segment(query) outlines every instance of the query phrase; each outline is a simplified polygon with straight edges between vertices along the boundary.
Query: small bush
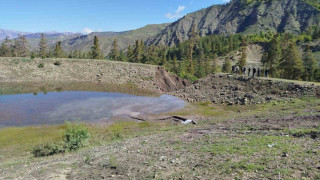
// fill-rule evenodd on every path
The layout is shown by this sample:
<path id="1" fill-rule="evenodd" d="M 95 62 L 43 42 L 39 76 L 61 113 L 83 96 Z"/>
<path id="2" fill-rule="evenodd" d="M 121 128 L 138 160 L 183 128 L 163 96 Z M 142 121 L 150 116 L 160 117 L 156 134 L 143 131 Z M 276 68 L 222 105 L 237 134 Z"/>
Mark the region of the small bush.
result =
<path id="1" fill-rule="evenodd" d="M 44 67 L 44 63 L 40 63 L 39 65 L 38 63 L 38 68 L 43 68 Z"/>
<path id="2" fill-rule="evenodd" d="M 33 149 L 32 153 L 35 157 L 39 157 L 50 156 L 55 154 L 64 153 L 65 151 L 65 149 L 63 145 L 62 144 L 52 143 L 50 144 L 49 143 L 45 144 L 38 145 Z"/>
<path id="3" fill-rule="evenodd" d="M 61 65 L 61 61 L 56 61 L 55 60 L 54 65 L 59 66 Z"/>
<path id="4" fill-rule="evenodd" d="M 80 125 L 73 125 L 69 122 L 66 122 L 66 131 L 64 137 L 64 142 L 58 143 L 50 143 L 42 144 L 35 146 L 32 152 L 32 153 L 35 157 L 39 157 L 50 156 L 56 154 L 63 153 L 67 151 L 74 151 L 86 145 L 90 135 L 86 126 L 82 124 Z"/>
<path id="5" fill-rule="evenodd" d="M 82 124 L 83 125 L 72 125 L 70 122 L 66 122 L 66 127 L 67 127 L 65 135 L 65 141 L 67 150 L 72 151 L 76 150 L 86 145 L 90 135 L 87 128 Z"/>

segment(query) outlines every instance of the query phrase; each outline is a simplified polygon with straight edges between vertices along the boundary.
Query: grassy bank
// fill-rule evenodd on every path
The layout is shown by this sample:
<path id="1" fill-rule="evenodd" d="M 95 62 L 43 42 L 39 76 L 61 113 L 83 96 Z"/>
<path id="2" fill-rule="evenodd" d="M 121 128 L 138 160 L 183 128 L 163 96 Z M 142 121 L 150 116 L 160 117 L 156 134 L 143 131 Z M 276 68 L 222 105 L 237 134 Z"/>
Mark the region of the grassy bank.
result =
<path id="1" fill-rule="evenodd" d="M 89 131 L 92 136 L 88 147 L 72 153 L 44 158 L 33 158 L 29 152 L 37 143 L 61 141 L 65 129 L 64 125 L 54 126 L 11 128 L 0 129 L 1 168 L 6 177 L 31 177 L 30 174 L 24 174 L 24 164 L 30 164 L 38 168 L 33 170 L 32 177 L 45 177 L 55 172 L 63 175 L 62 169 L 69 168 L 68 177 L 72 179 L 110 177 L 116 178 L 161 179 L 205 179 L 211 177 L 233 179 L 303 179 L 316 179 L 320 177 L 319 163 L 316 157 L 320 154 L 319 146 L 320 140 L 320 128 L 319 124 L 320 108 L 320 100 L 315 98 L 303 98 L 285 102 L 276 101 L 265 104 L 245 106 L 236 106 L 214 105 L 210 103 L 200 103 L 192 104 L 173 114 L 198 119 L 199 125 L 175 125 L 171 122 L 121 122 L 110 125 L 88 125 Z M 46 166 L 40 163 L 46 160 Z"/>

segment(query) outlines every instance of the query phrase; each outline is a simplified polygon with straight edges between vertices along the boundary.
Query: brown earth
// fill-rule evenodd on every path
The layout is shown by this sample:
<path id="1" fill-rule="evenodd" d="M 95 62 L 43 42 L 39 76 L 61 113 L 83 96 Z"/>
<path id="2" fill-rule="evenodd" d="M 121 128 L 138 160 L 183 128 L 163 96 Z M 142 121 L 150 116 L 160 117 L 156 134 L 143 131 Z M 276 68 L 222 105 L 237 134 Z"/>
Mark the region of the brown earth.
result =
<path id="1" fill-rule="evenodd" d="M 37 59 L 31 60 L 27 58 L 0 58 L 0 82 L 48 82 L 53 81 L 55 82 L 60 81 L 69 82 L 73 81 L 78 82 L 86 82 L 106 84 L 111 84 L 124 85 L 133 84 L 140 88 L 158 91 L 170 91 L 179 89 L 188 84 L 188 82 L 168 72 L 162 67 L 150 65 L 121 62 L 101 60 L 81 60 L 59 59 Z M 60 62 L 60 65 L 55 65 L 54 62 Z M 43 63 L 43 68 L 38 66 Z"/>
<path id="2" fill-rule="evenodd" d="M 271 80 L 271 79 L 256 78 L 245 76 L 230 75 L 224 74 L 218 75 L 212 75 L 197 81 L 191 85 L 179 90 L 175 92 L 171 92 L 171 94 L 186 100 L 190 102 L 211 102 L 217 104 L 226 104 L 230 105 L 237 104 L 259 104 L 270 101 L 275 100 L 289 100 L 293 98 L 298 98 L 304 96 L 315 96 L 320 97 L 320 87 L 313 84 L 303 85 L 297 83 Z"/>

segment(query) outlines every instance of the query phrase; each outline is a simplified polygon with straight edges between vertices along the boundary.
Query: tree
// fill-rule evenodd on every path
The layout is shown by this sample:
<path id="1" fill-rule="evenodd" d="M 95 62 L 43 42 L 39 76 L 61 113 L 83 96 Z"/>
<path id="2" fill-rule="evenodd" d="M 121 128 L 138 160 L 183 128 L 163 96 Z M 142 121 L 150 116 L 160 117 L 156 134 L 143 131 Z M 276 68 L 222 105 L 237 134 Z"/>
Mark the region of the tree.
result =
<path id="1" fill-rule="evenodd" d="M 133 62 L 139 63 L 140 61 L 141 63 L 142 55 L 142 45 L 140 41 L 138 40 L 136 40 L 135 49 L 134 47 L 133 54 Z"/>
<path id="2" fill-rule="evenodd" d="M 61 41 L 58 41 L 56 44 L 54 51 L 54 57 L 58 58 L 62 58 L 64 55 L 64 53 L 61 45 Z"/>
<path id="3" fill-rule="evenodd" d="M 91 58 L 94 59 L 102 59 L 103 57 L 102 53 L 101 52 L 99 41 L 98 37 L 96 36 L 94 36 L 94 43 L 92 47 L 91 48 Z"/>
<path id="4" fill-rule="evenodd" d="M 280 39 L 279 35 L 275 35 L 272 40 L 270 44 L 270 47 L 266 54 L 266 55 L 262 60 L 263 65 L 269 70 L 269 73 L 271 77 L 277 77 L 279 74 L 278 69 L 280 62 L 282 54 L 281 50 L 281 46 Z"/>
<path id="5" fill-rule="evenodd" d="M 224 62 L 222 67 L 222 71 L 225 73 L 230 73 L 232 69 L 232 67 L 229 57 L 227 57 Z"/>
<path id="6" fill-rule="evenodd" d="M 203 62 L 205 58 L 204 55 L 204 51 L 203 53 L 202 49 L 200 49 L 200 57 L 197 59 L 196 70 L 195 76 L 199 78 L 204 77 L 206 74 Z"/>
<path id="7" fill-rule="evenodd" d="M 194 23 L 191 28 L 191 32 L 189 33 L 189 37 L 190 37 L 188 45 L 189 45 L 188 48 L 188 57 L 187 55 L 188 59 L 190 59 L 192 63 L 193 59 L 193 50 L 198 37 L 197 32 L 197 27 L 195 23 Z"/>
<path id="8" fill-rule="evenodd" d="M 0 52 L 0 56 L 5 57 L 11 57 L 12 55 L 11 41 L 7 36 L 5 40 L 1 45 Z"/>
<path id="9" fill-rule="evenodd" d="M 45 59 L 47 56 L 47 41 L 43 33 L 42 32 L 40 41 L 39 46 L 39 56 L 43 59 Z"/>
<path id="10" fill-rule="evenodd" d="M 112 49 L 109 55 L 110 58 L 114 60 L 120 60 L 120 53 L 117 42 L 117 38 L 116 40 L 115 38 L 112 44 Z"/>
<path id="11" fill-rule="evenodd" d="M 14 45 L 14 55 L 17 57 L 28 57 L 30 53 L 29 50 L 29 45 L 27 40 L 25 36 L 19 35 L 19 36 L 16 40 L 15 38 Z"/>
<path id="12" fill-rule="evenodd" d="M 306 52 L 305 51 L 303 60 L 304 70 L 304 76 L 305 80 L 310 81 L 311 81 L 315 78 L 314 77 L 317 67 L 317 61 L 309 47 L 307 47 Z"/>
<path id="13" fill-rule="evenodd" d="M 291 39 L 289 39 L 288 42 L 287 48 L 285 48 L 283 54 L 282 59 L 280 65 L 281 72 L 281 77 L 287 79 L 291 79 L 296 80 L 300 79 L 303 72 L 303 64 L 302 59 L 300 55 L 295 42 Z"/>
<path id="14" fill-rule="evenodd" d="M 219 68 L 218 69 L 217 55 L 215 54 L 213 54 L 212 61 L 212 73 L 217 73 Z"/>
<path id="15" fill-rule="evenodd" d="M 240 58 L 238 62 L 238 65 L 240 69 L 241 72 L 242 70 L 242 69 L 246 67 L 247 61 L 246 63 L 247 53 L 247 45 L 244 38 L 242 38 L 241 49 L 241 54 Z"/>
<path id="16" fill-rule="evenodd" d="M 177 57 L 178 56 L 174 55 L 173 60 L 173 66 L 172 71 L 177 74 L 178 72 L 178 64 Z"/>
<path id="17" fill-rule="evenodd" d="M 132 62 L 133 51 L 131 45 L 129 45 L 127 51 L 127 58 L 129 62 Z"/>

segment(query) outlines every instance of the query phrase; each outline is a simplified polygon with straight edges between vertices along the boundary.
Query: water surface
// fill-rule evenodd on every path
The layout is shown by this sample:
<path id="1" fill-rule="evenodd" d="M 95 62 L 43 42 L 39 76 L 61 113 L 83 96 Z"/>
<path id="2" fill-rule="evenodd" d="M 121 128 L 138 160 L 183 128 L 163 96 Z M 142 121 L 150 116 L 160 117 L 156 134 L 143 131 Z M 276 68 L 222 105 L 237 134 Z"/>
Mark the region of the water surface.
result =
<path id="1" fill-rule="evenodd" d="M 162 95 L 158 97 L 153 97 L 132 95 L 123 93 L 109 92 L 79 91 L 63 91 L 61 92 L 52 92 L 32 93 L 9 95 L 0 95 L 0 127 L 15 126 L 43 125 L 46 124 L 61 124 L 67 121 L 82 121 L 95 123 L 100 122 L 105 122 L 112 117 L 120 117 L 137 116 L 145 114 L 156 114 L 170 112 L 183 108 L 187 104 L 183 101 L 173 96 L 166 95 Z"/>

